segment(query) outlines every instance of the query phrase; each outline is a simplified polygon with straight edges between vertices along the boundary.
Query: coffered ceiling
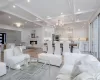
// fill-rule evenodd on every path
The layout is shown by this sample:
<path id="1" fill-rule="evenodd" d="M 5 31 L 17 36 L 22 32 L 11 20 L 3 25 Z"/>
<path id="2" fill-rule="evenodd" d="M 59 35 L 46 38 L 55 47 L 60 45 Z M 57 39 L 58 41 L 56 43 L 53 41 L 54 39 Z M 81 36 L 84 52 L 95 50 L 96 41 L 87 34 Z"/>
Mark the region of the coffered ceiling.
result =
<path id="1" fill-rule="evenodd" d="M 36 27 L 40 27 L 49 25 L 54 26 L 59 19 L 63 20 L 64 24 L 64 25 L 76 23 L 81 22 L 83 24 L 85 22 L 89 21 L 89 20 L 95 13 L 100 7 L 100 0 L 0 0 L 0 23 L 3 24 L 12 25 L 17 22 L 18 22 L 22 23 L 24 27 L 28 28 L 31 27 L 29 28 Z"/>

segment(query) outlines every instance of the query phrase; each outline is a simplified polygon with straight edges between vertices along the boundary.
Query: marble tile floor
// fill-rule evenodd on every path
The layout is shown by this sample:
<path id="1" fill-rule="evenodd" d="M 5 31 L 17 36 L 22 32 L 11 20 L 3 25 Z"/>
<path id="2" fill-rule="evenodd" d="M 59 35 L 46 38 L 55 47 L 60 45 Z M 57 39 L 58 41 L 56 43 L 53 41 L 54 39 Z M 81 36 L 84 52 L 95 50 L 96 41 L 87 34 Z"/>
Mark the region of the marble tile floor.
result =
<path id="1" fill-rule="evenodd" d="M 16 71 L 14 70 L 9 71 L 6 75 L 5 75 L 1 77 L 0 76 L 0 80 L 52 80 L 56 80 L 56 76 L 58 75 L 60 68 L 55 66 L 51 66 L 50 69 L 50 77 L 49 74 L 48 70 L 47 70 L 43 72 L 38 73 L 38 74 L 30 79 L 29 78 L 29 76 L 25 75 L 23 75 L 27 78 L 23 79 L 8 79 L 8 77 L 9 77 Z M 19 73 L 19 75 L 20 75 L 20 74 Z M 12 77 L 13 77 L 13 76 L 12 75 Z"/>

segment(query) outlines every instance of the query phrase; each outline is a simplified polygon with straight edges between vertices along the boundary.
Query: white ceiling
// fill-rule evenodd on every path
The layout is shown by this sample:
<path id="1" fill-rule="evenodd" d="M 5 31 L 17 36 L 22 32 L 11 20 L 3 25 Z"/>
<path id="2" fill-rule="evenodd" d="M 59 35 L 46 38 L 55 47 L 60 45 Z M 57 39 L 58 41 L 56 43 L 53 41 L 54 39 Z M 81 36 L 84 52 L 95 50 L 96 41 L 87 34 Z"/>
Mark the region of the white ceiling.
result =
<path id="1" fill-rule="evenodd" d="M 6 24 L 11 25 L 16 22 L 20 22 L 23 23 L 26 28 L 39 27 L 49 25 L 55 25 L 56 22 L 60 19 L 61 19 L 61 13 L 63 13 L 64 17 L 63 16 L 63 21 L 65 25 L 70 24 L 76 23 L 76 24 L 81 22 L 82 24 L 87 21 L 89 21 L 89 20 L 93 15 L 100 7 L 100 0 L 30 0 L 30 2 L 27 2 L 27 0 L 0 0 L 0 10 L 4 12 L 6 13 L 4 13 L 0 12 L 1 13 L 3 14 L 0 14 L 0 23 L 2 24 Z M 47 19 L 47 17 L 48 16 L 52 19 Z M 8 18 L 8 16 L 11 16 L 11 19 Z M 13 6 L 14 5 L 17 7 L 13 8 Z M 27 21 L 28 23 L 26 24 L 25 22 Z"/>

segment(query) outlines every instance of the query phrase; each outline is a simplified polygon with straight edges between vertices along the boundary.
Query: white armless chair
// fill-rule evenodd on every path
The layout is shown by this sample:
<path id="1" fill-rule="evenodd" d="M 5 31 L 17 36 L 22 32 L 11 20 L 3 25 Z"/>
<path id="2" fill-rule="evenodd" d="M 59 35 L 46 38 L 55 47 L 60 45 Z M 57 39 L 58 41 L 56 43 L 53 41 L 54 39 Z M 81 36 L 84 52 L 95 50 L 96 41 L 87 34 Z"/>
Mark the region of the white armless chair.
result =
<path id="1" fill-rule="evenodd" d="M 7 42 L 6 49 L 13 48 L 15 47 L 15 43 L 8 43 Z"/>
<path id="2" fill-rule="evenodd" d="M 55 42 L 55 48 L 54 55 L 61 55 L 61 53 L 60 42 Z"/>
<path id="3" fill-rule="evenodd" d="M 61 51 L 60 42 L 58 41 L 56 42 L 55 43 L 55 48 L 54 55 L 52 57 L 52 64 L 56 64 L 54 65 L 59 66 L 62 64 L 62 58 Z"/>
<path id="4" fill-rule="evenodd" d="M 84 46 L 84 41 L 80 41 L 79 45 L 79 49 L 82 53 L 83 52 L 85 51 Z"/>
<path id="5" fill-rule="evenodd" d="M 47 55 L 52 54 L 53 54 L 53 50 L 52 43 L 51 41 L 47 41 L 47 45 L 48 49 L 47 48 L 47 53 L 42 53 L 38 54 L 38 58 L 48 60 L 47 57 Z"/>
<path id="6" fill-rule="evenodd" d="M 51 42 L 46 43 L 48 44 L 48 49 L 47 53 L 42 53 L 38 55 L 38 58 L 42 59 L 44 59 L 42 60 L 39 60 L 39 62 L 43 62 L 44 64 L 44 62 L 43 60 L 46 60 L 48 60 L 51 65 L 60 66 L 62 62 L 62 59 L 61 52 L 59 52 L 55 51 L 56 54 L 53 54 L 53 51 L 52 42 Z M 56 46 L 57 48 L 57 45 Z M 56 50 L 57 50 L 57 49 L 56 48 Z"/>
<path id="7" fill-rule="evenodd" d="M 70 53 L 69 43 L 70 42 L 66 41 L 64 42 L 63 43 L 63 54 L 68 53 Z"/>

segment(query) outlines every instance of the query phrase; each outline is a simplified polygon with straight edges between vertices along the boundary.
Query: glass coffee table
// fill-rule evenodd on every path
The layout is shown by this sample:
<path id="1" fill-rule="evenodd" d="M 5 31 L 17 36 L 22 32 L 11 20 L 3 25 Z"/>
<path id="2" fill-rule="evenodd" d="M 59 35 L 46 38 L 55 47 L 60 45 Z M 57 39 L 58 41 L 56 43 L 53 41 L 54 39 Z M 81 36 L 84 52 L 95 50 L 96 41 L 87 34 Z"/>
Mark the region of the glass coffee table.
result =
<path id="1" fill-rule="evenodd" d="M 35 58 L 31 58 L 28 64 L 26 61 L 28 60 L 25 61 L 25 65 L 21 66 L 21 68 L 17 70 L 11 75 L 7 78 L 4 80 L 35 80 L 37 75 L 40 75 L 38 74 L 42 73 L 42 76 L 44 72 L 48 70 L 48 75 L 50 78 L 50 66 L 49 61 L 45 60 L 44 61 L 44 63 L 40 63 L 39 60 L 43 60 L 43 59 Z M 37 60 L 38 61 L 33 61 L 33 60 Z"/>

